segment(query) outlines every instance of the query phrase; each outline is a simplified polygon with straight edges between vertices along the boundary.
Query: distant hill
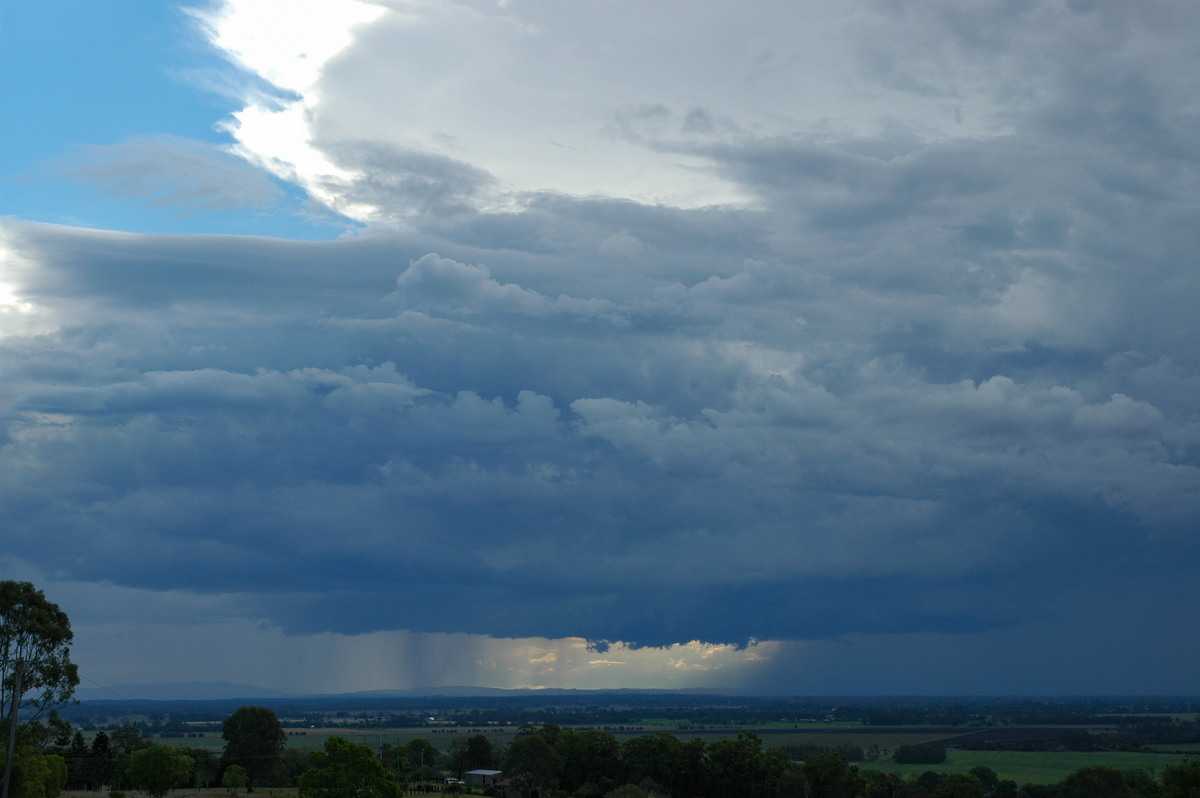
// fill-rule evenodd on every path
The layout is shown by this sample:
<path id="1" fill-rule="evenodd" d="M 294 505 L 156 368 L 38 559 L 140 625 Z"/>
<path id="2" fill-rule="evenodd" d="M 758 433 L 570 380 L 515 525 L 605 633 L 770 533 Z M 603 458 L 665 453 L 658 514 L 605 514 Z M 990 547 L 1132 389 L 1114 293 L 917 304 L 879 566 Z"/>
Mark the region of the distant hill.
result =
<path id="1" fill-rule="evenodd" d="M 364 691 L 336 694 L 295 694 L 250 685 L 222 682 L 180 682 L 149 684 L 124 684 L 107 687 L 80 687 L 75 692 L 75 698 L 85 702 L 116 701 L 219 701 L 243 699 L 299 699 L 324 700 L 333 699 L 444 698 L 542 696 L 635 695 L 734 695 L 732 691 L 717 689 L 579 689 L 569 688 L 515 689 L 457 685 Z"/>
<path id="2" fill-rule="evenodd" d="M 75 697 L 81 701 L 127 701 L 140 700 L 163 701 L 202 701 L 213 700 L 287 698 L 292 696 L 284 692 L 248 685 L 223 682 L 177 682 L 152 684 L 123 684 L 106 687 L 80 687 L 75 692 Z"/>

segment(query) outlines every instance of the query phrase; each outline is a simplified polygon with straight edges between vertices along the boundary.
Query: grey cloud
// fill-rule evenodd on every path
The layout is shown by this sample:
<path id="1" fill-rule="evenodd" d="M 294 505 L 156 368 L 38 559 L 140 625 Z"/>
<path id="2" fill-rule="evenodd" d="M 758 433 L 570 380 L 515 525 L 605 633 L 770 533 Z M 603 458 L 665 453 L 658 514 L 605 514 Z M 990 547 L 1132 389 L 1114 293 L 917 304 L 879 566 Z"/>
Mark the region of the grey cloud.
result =
<path id="1" fill-rule="evenodd" d="M 62 169 L 68 176 L 93 182 L 106 193 L 116 196 L 142 198 L 151 206 L 176 208 L 182 211 L 214 210 L 244 207 L 260 207 L 277 203 L 283 192 L 266 176 L 243 161 L 210 144 L 171 136 L 157 136 L 130 139 L 117 144 L 85 146 L 73 155 Z"/>
<path id="2" fill-rule="evenodd" d="M 512 283 L 503 284 L 491 278 L 486 266 L 465 264 L 430 253 L 412 262 L 397 280 L 397 291 L 392 297 L 405 306 L 445 310 L 454 314 L 494 313 L 539 316 L 560 314 L 584 320 L 597 316 L 619 325 L 626 323 L 624 319 L 614 314 L 614 304 L 603 298 L 584 299 L 562 295 L 551 298 Z"/>
<path id="3" fill-rule="evenodd" d="M 911 76 L 950 98 L 959 87 L 935 81 L 941 60 L 1013 67 L 1026 52 L 1017 34 L 1036 17 L 1065 41 L 1050 70 L 1025 82 L 1001 69 L 986 89 L 1010 97 L 994 135 L 954 139 L 896 130 L 873 137 L 759 136 L 720 126 L 719 111 L 634 114 L 653 147 L 701 155 L 761 200 L 759 209 L 678 209 L 535 193 L 507 213 L 477 210 L 491 183 L 475 167 L 362 143 L 342 149 L 339 162 L 366 175 L 350 194 L 406 217 L 411 227 L 319 244 L 248 239 L 127 236 L 6 222 L 6 242 L 28 262 L 9 278 L 53 325 L 41 334 L 0 338 L 0 512 L 14 555 L 79 578 L 239 594 L 252 610 L 293 630 L 408 628 L 668 643 L 682 640 L 817 639 L 895 634 L 1012 642 L 1078 621 L 1078 598 L 1119 583 L 1121 597 L 1184 582 L 1198 552 L 1194 526 L 1200 503 L 1195 251 L 1196 167 L 1180 135 L 1188 108 L 1170 103 L 1179 87 L 1156 70 L 1178 54 L 1145 50 L 1146 25 L 1113 7 L 1028 3 L 1006 9 L 903 6 L 948 42 Z M 1111 34 L 1128 79 L 1103 80 L 1076 54 Z M 47 548 L 76 554 L 50 563 Z"/>
<path id="4" fill-rule="evenodd" d="M 354 175 L 348 185 L 330 178 L 330 188 L 381 209 L 384 218 L 399 221 L 412 217 L 442 219 L 471 213 L 495 181 L 485 170 L 442 155 L 375 142 L 323 142 L 322 149 L 334 162 Z"/>

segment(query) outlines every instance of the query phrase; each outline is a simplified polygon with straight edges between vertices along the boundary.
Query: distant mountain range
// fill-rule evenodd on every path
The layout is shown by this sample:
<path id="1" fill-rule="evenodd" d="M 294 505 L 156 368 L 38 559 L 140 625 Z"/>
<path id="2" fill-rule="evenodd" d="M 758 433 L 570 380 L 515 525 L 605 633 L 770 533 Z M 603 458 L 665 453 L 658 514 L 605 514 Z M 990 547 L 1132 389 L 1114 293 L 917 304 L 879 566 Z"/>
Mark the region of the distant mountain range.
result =
<path id="1" fill-rule="evenodd" d="M 340 698 L 380 698 L 465 697 L 528 695 L 619 694 L 645 694 L 664 693 L 728 695 L 730 691 L 718 689 L 614 689 L 592 690 L 563 688 L 531 689 L 509 689 L 473 686 L 442 686 L 405 689 L 364 691 L 340 694 L 300 694 L 262 688 L 257 686 L 224 682 L 178 682 L 151 684 L 124 684 L 105 687 L 81 687 L 75 691 L 75 697 L 81 701 L 213 701 L 237 699 Z"/>
<path id="2" fill-rule="evenodd" d="M 152 684 L 122 684 L 105 687 L 81 687 L 75 690 L 75 697 L 81 701 L 119 701 L 142 700 L 167 701 L 178 700 L 194 701 L 201 700 L 288 698 L 291 694 L 250 685 L 221 682 L 177 682 Z"/>

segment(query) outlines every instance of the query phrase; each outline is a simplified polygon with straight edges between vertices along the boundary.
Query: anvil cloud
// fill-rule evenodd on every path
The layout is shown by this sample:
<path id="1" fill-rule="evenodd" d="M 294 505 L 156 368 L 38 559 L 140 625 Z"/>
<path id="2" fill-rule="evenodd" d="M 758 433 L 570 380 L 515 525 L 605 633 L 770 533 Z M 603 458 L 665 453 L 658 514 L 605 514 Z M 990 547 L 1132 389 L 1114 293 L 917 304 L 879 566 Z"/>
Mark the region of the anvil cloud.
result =
<path id="1" fill-rule="evenodd" d="M 0 515 L 6 571 L 44 583 L 78 622 L 81 649 L 107 681 L 170 681 L 173 674 L 317 691 L 460 683 L 506 686 L 717 686 L 769 692 L 1189 692 L 1200 656 L 1191 640 L 1200 612 L 1193 571 L 1200 558 L 1199 274 L 1198 11 L 1188 2 L 857 3 L 608 3 L 575 8 L 555 2 L 313 2 L 306 27 L 275 25 L 284 5 L 230 0 L 181 15 L 229 65 L 195 81 L 230 97 L 217 144 L 150 129 L 120 141 L 82 141 L 65 173 L 147 206 L 285 216 L 347 230 L 332 240 L 236 236 L 246 223 L 205 233 L 121 232 L 12 216 L 0 223 Z M 117 653 L 140 640 L 157 654 L 134 667 Z"/>

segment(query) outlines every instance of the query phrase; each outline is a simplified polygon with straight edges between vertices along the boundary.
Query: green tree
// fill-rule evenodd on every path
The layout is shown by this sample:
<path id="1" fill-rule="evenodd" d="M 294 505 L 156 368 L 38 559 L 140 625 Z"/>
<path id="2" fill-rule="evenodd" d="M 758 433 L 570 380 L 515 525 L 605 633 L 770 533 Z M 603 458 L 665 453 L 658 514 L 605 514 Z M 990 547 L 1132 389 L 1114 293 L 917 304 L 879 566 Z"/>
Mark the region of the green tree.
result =
<path id="1" fill-rule="evenodd" d="M 248 783 L 248 776 L 245 768 L 240 765 L 234 764 L 230 764 L 226 768 L 222 776 L 222 786 L 226 788 L 230 793 L 236 793 L 238 790 L 245 789 Z"/>
<path id="2" fill-rule="evenodd" d="M 487 737 L 481 734 L 474 734 L 466 740 L 466 752 L 464 764 L 464 770 L 489 769 L 495 769 L 496 763 L 496 753 L 493 745 Z"/>
<path id="3" fill-rule="evenodd" d="M 154 798 L 160 798 L 173 788 L 186 782 L 191 776 L 194 764 L 193 759 L 180 747 L 156 743 L 131 753 L 128 769 L 128 774 L 132 784 Z"/>
<path id="4" fill-rule="evenodd" d="M 775 791 L 775 784 L 782 764 L 763 753 L 761 739 L 752 733 L 741 732 L 736 739 L 720 740 L 709 745 L 704 762 L 704 774 L 707 794 L 715 798 L 731 795 L 740 795 L 749 798 L 771 798 Z"/>
<path id="5" fill-rule="evenodd" d="M 281 754 L 288 740 L 274 711 L 263 707 L 248 706 L 240 708 L 222 722 L 222 736 L 225 741 L 224 760 L 227 764 L 237 764 L 245 769 L 248 779 L 247 789 L 252 792 L 254 787 L 266 784 L 281 761 Z"/>
<path id="6" fill-rule="evenodd" d="M 144 738 L 141 730 L 133 726 L 128 725 L 113 732 L 111 736 L 112 768 L 112 785 L 123 787 L 128 786 L 128 768 L 132 755 L 137 751 L 144 749 L 150 745 L 150 741 Z"/>
<path id="7" fill-rule="evenodd" d="M 860 784 L 856 768 L 852 766 L 844 756 L 838 753 L 822 753 L 807 758 L 802 765 L 802 770 L 808 785 L 808 794 L 813 798 L 853 798 L 858 792 Z"/>
<path id="8" fill-rule="evenodd" d="M 91 746 L 91 755 L 88 770 L 88 779 L 90 784 L 97 789 L 102 786 L 115 786 L 115 756 L 111 748 L 110 737 L 103 731 L 99 731 L 93 739 Z"/>
<path id="9" fill-rule="evenodd" d="M 859 771 L 863 785 L 861 793 L 862 798 L 901 798 L 907 794 L 903 780 L 897 774 L 887 773 L 873 769 Z"/>
<path id="10" fill-rule="evenodd" d="M 1062 798 L 1133 798 L 1134 794 L 1120 771 L 1108 766 L 1098 765 L 1079 768 L 1064 779 L 1059 785 L 1059 792 Z"/>
<path id="11" fill-rule="evenodd" d="M 569 729 L 560 731 L 556 738 L 554 746 L 563 760 L 564 768 L 560 788 L 572 793 L 588 784 L 594 784 L 599 789 L 606 792 L 618 786 L 623 775 L 619 744 L 611 734 L 593 730 L 578 732 Z"/>
<path id="12" fill-rule="evenodd" d="M 8 798 L 16 755 L 17 725 L 23 709 L 27 725 L 55 707 L 69 702 L 79 681 L 77 666 L 70 659 L 70 646 L 73 636 L 67 615 L 30 582 L 0 581 L 0 712 L 5 712 L 6 740 L 3 775 L 0 784 L 0 794 Z"/>
<path id="13" fill-rule="evenodd" d="M 967 771 L 977 778 L 983 786 L 985 791 L 990 794 L 998 788 L 1000 780 L 998 775 L 994 769 L 986 766 L 978 766 Z"/>
<path id="14" fill-rule="evenodd" d="M 21 710 L 26 718 L 36 718 L 56 707 L 70 702 L 79 681 L 77 666 L 70 660 L 70 645 L 74 641 L 68 616 L 29 582 L 0 581 L 0 703 L 9 719 L 15 718 L 14 711 Z"/>
<path id="15" fill-rule="evenodd" d="M 277 771 L 279 775 L 275 782 L 281 786 L 297 786 L 302 775 L 314 766 L 308 753 L 289 747 L 282 752 L 281 764 Z"/>
<path id="16" fill-rule="evenodd" d="M 934 793 L 944 778 L 944 774 L 938 773 L 931 770 L 927 770 L 922 773 L 916 778 L 915 782 L 917 786 L 924 789 L 930 794 Z"/>
<path id="17" fill-rule="evenodd" d="M 300 776 L 299 793 L 300 798 L 398 798 L 402 793 L 400 785 L 368 746 L 353 743 L 342 737 L 334 736 L 326 740 L 323 752 L 313 753 L 314 767 Z"/>
<path id="18" fill-rule="evenodd" d="M 1200 760 L 1189 760 L 1167 767 L 1163 774 L 1163 798 L 1200 798 Z"/>
<path id="19" fill-rule="evenodd" d="M 9 794 L 13 798 L 54 798 L 60 794 L 67 778 L 67 762 L 58 754 L 49 754 L 33 746 L 23 745 L 15 751 Z"/>
<path id="20" fill-rule="evenodd" d="M 695 739 L 686 743 L 674 735 L 662 731 L 630 738 L 621 745 L 621 757 L 626 767 L 625 782 L 641 784 L 647 779 L 662 787 L 667 794 L 674 796 L 699 794 L 703 760 L 707 747 L 703 740 Z"/>
<path id="21" fill-rule="evenodd" d="M 521 792 L 522 796 L 529 796 L 535 791 L 540 795 L 557 788 L 562 772 L 562 758 L 543 734 L 538 733 L 518 735 L 509 746 L 503 769 L 506 775 Z"/>
<path id="22" fill-rule="evenodd" d="M 978 777 L 970 773 L 956 773 L 947 775 L 942 779 L 934 793 L 934 798 L 985 798 L 985 787 Z"/>
<path id="23" fill-rule="evenodd" d="M 1017 798 L 1018 794 L 1018 786 L 1015 780 L 1009 779 L 1001 779 L 997 784 L 991 795 L 995 798 Z"/>
<path id="24" fill-rule="evenodd" d="M 465 772 L 477 769 L 494 769 L 496 765 L 496 760 L 494 748 L 490 740 L 482 734 L 474 734 L 464 740 L 460 738 L 455 739 L 451 744 L 450 751 L 450 769 L 460 776 Z"/>
<path id="25" fill-rule="evenodd" d="M 413 738 L 402 748 L 402 760 L 407 762 L 406 772 L 414 776 L 418 779 L 427 780 L 436 777 L 439 758 L 439 753 L 433 745 L 423 738 Z"/>
<path id="26" fill-rule="evenodd" d="M 66 783 L 67 787 L 73 789 L 89 789 L 91 784 L 89 780 L 90 750 L 82 732 L 76 731 L 72 737 L 66 757 L 68 768 L 68 779 Z"/>
<path id="27" fill-rule="evenodd" d="M 219 760 L 209 749 L 189 748 L 186 752 L 193 761 L 193 770 L 192 785 L 199 788 L 208 788 L 216 779 L 219 772 Z"/>

